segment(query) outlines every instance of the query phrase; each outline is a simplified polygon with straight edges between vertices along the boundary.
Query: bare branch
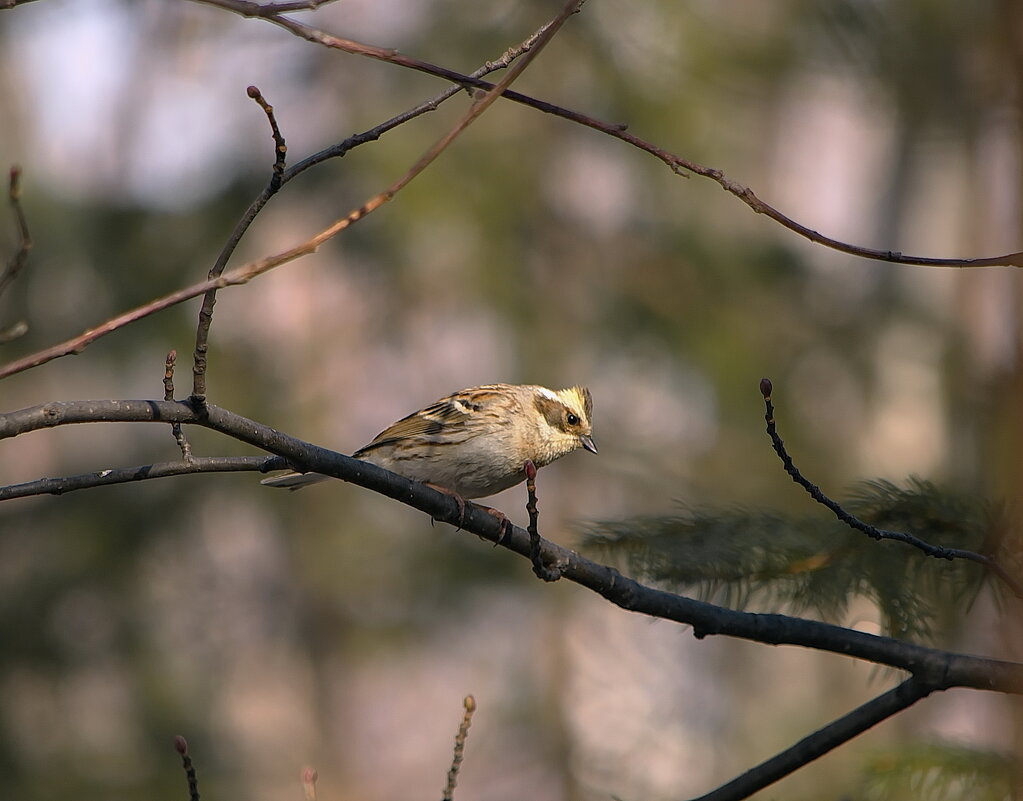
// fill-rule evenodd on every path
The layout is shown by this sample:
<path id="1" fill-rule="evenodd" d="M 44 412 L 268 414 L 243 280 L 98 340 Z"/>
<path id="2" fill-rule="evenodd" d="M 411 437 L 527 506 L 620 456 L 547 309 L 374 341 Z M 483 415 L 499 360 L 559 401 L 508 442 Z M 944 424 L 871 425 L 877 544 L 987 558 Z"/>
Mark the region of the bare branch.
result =
<path id="1" fill-rule="evenodd" d="M 45 478 L 14 485 L 0 486 L 0 501 L 40 495 L 61 495 L 72 491 L 159 478 L 202 473 L 237 472 L 258 472 L 263 473 L 287 467 L 286 461 L 279 456 L 250 456 L 246 457 L 192 457 L 182 461 L 165 462 L 126 468 L 107 469 L 79 475 L 54 478 Z"/>
<path id="2" fill-rule="evenodd" d="M 928 556 L 947 560 L 962 559 L 981 564 L 1005 583 L 1018 598 L 1023 598 L 1023 585 L 1003 568 L 990 556 L 963 549 L 936 546 L 906 532 L 879 529 L 859 519 L 845 510 L 841 505 L 823 493 L 820 488 L 804 477 L 794 463 L 777 431 L 771 394 L 773 390 L 772 382 L 766 378 L 761 380 L 760 387 L 765 400 L 765 417 L 767 430 L 775 450 L 792 480 L 804 489 L 813 499 L 833 512 L 840 521 L 876 540 L 892 540 L 902 542 L 916 548 Z"/>
<path id="3" fill-rule="evenodd" d="M 198 787 L 197 774 L 191 759 L 188 749 L 187 742 L 183 736 L 178 735 L 174 739 L 175 748 L 182 758 L 182 767 L 185 772 L 189 793 L 189 801 L 199 801 L 200 797 Z"/>
<path id="4" fill-rule="evenodd" d="M 79 335 L 0 367 L 0 379 L 35 367 L 61 357 L 80 353 L 93 342 L 125 326 L 145 317 L 173 306 L 202 294 L 211 288 L 242 284 L 262 273 L 304 254 L 289 252 L 288 257 L 275 261 L 273 257 L 244 265 L 219 278 L 200 282 L 176 291 L 110 319 L 96 327 L 87 330 Z"/>
<path id="5" fill-rule="evenodd" d="M 286 251 L 254 261 L 170 294 L 118 316 L 71 339 L 0 367 L 0 380 L 72 353 L 79 353 L 92 342 L 139 319 L 213 290 L 245 283 L 266 272 L 301 257 L 315 252 L 321 245 L 367 216 L 392 198 L 422 172 L 476 119 L 490 106 L 510 83 L 515 80 L 584 0 L 570 0 L 556 19 L 545 27 L 530 50 L 512 64 L 505 77 L 484 96 L 478 99 L 449 132 L 439 140 L 400 178 L 384 190 L 306 241 Z M 206 400 L 201 394 L 195 398 L 200 405 Z"/>
<path id="6" fill-rule="evenodd" d="M 871 260 L 910 265 L 941 267 L 979 267 L 1006 266 L 1023 267 L 1023 251 L 985 258 L 939 258 L 910 255 L 895 251 L 870 248 L 845 242 L 825 235 L 792 219 L 758 197 L 750 188 L 729 179 L 722 170 L 699 164 L 672 153 L 626 131 L 627 125 L 605 122 L 581 113 L 511 90 L 501 92 L 505 98 L 540 111 L 572 121 L 623 141 L 659 159 L 677 174 L 692 173 L 711 180 L 746 204 L 758 214 L 763 214 L 799 236 L 830 249 Z M 288 17 L 269 15 L 267 20 L 306 40 L 326 47 L 391 63 L 448 80 L 463 86 L 492 91 L 496 88 L 491 83 L 405 55 L 394 49 L 383 48 L 332 35 Z M 197 0 L 206 4 L 224 7 L 233 0 Z"/>
<path id="7" fill-rule="evenodd" d="M 317 771 L 311 767 L 306 767 L 303 771 L 302 781 L 304 794 L 306 801 L 316 801 L 317 797 L 316 784 L 318 777 Z"/>
<path id="8" fill-rule="evenodd" d="M 857 736 L 878 723 L 900 712 L 930 694 L 933 688 L 915 678 L 910 678 L 891 690 L 875 698 L 805 738 L 779 754 L 755 767 L 733 780 L 692 801 L 736 801 L 746 798 Z"/>
<path id="9" fill-rule="evenodd" d="M 471 694 L 464 698 L 464 710 L 463 718 L 456 735 L 452 761 L 447 777 L 447 782 L 442 795 L 442 801 L 452 801 L 458 775 L 464 756 L 464 750 L 473 716 L 477 708 L 475 699 Z"/>
<path id="10" fill-rule="evenodd" d="M 936 691 L 961 686 L 1023 695 L 1023 664 L 948 652 L 834 625 L 777 614 L 758 614 L 731 610 L 643 585 L 558 544 L 543 540 L 540 554 L 546 564 L 559 564 L 562 577 L 590 589 L 623 609 L 692 626 L 697 638 L 718 634 L 774 645 L 796 645 L 834 653 L 907 670 Z M 288 436 L 279 431 L 210 404 L 198 412 L 190 403 L 149 400 L 101 400 L 53 402 L 0 415 L 0 439 L 55 426 L 95 422 L 144 422 L 197 424 L 283 457 L 291 467 L 332 476 L 390 497 L 431 516 L 506 548 L 528 559 L 531 546 L 529 533 L 474 503 L 465 502 L 463 515 L 456 498 L 373 465 Z"/>
<path id="11" fill-rule="evenodd" d="M 33 245 L 26 218 L 20 202 L 21 192 L 20 179 L 22 170 L 16 165 L 10 168 L 8 197 L 12 209 L 19 246 L 9 259 L 5 269 L 0 275 L 0 297 L 4 293 L 17 277 L 26 264 Z M 25 334 L 29 328 L 24 320 L 13 323 L 4 329 L 0 329 L 0 344 L 9 342 Z"/>
<path id="12" fill-rule="evenodd" d="M 247 93 L 259 103 L 267 115 L 274 135 L 277 156 L 271 181 L 239 222 L 207 277 L 212 280 L 219 276 L 244 233 L 262 208 L 287 180 L 315 163 L 330 157 L 342 155 L 352 147 L 377 138 L 384 132 L 432 108 L 455 93 L 457 89 L 375 128 L 357 139 L 353 138 L 319 155 L 305 161 L 287 175 L 283 172 L 286 145 L 277 125 L 272 108 L 263 98 L 256 87 L 250 86 Z M 473 121 L 494 101 L 496 94 L 490 100 L 484 99 L 470 110 L 448 135 L 439 142 L 395 184 L 341 221 L 332 236 L 360 219 L 388 200 L 421 172 Z M 208 339 L 217 287 L 206 290 L 197 328 L 193 373 L 193 398 L 199 403 L 204 402 L 206 393 L 205 375 L 207 364 Z M 508 51 L 502 59 L 503 65 L 544 46 L 567 15 L 562 15 L 543 27 L 513 51 Z M 529 63 L 531 56 L 520 61 L 521 66 L 502 81 L 501 86 L 509 85 Z M 487 64 L 478 72 L 482 74 L 497 68 Z"/>
<path id="13" fill-rule="evenodd" d="M 257 87 L 249 86 L 246 93 L 262 108 L 268 119 L 275 144 L 275 158 L 270 182 L 237 225 L 208 274 L 208 279 L 215 279 L 221 275 L 231 255 L 259 211 L 279 190 L 283 184 L 282 178 L 286 162 L 287 146 L 279 127 L 271 105 L 265 100 Z M 216 300 L 217 288 L 213 287 L 205 292 L 198 318 L 193 360 L 193 388 L 192 397 L 201 403 L 206 398 L 206 375 L 209 332 Z"/>
<path id="14" fill-rule="evenodd" d="M 173 349 L 168 352 L 165 363 L 164 386 L 165 391 L 164 400 L 173 402 L 175 393 L 173 378 L 177 355 L 177 351 Z M 188 462 L 192 460 L 191 446 L 184 434 L 180 423 L 172 423 L 172 433 L 185 461 Z"/>
<path id="15" fill-rule="evenodd" d="M 383 134 L 416 117 L 435 110 L 446 100 L 463 91 L 465 87 L 456 84 L 440 93 L 435 97 L 360 134 L 356 134 L 301 161 L 285 172 L 283 179 L 284 183 L 309 168 L 328 159 L 343 156 L 354 147 L 377 139 Z M 497 59 L 487 62 L 471 74 L 471 78 L 479 78 L 496 71 L 507 68 L 511 63 L 534 48 L 552 23 L 548 22 L 520 44 L 508 49 Z"/>
<path id="16" fill-rule="evenodd" d="M 312 11 L 336 0 L 281 0 L 277 2 L 260 3 L 253 0 L 197 0 L 197 2 L 215 5 L 246 17 L 271 17 L 278 14 L 302 11 Z M 19 0 L 26 3 L 31 0 Z"/>

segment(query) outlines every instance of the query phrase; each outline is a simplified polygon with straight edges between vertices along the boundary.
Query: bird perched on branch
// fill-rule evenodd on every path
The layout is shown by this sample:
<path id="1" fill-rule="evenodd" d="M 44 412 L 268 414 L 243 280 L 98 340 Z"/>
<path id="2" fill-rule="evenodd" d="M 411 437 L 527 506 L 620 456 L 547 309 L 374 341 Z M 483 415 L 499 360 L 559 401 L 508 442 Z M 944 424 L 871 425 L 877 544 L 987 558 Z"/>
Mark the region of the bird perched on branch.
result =
<path id="1" fill-rule="evenodd" d="M 353 457 L 376 465 L 410 479 L 426 483 L 466 499 L 490 496 L 525 480 L 527 461 L 540 468 L 579 448 L 598 453 L 592 437 L 592 399 L 588 388 L 573 387 L 556 391 L 533 385 L 489 384 L 459 391 L 399 420 L 380 433 L 372 442 L 355 452 Z M 262 480 L 263 485 L 296 489 L 329 478 L 321 474 L 292 472 Z"/>

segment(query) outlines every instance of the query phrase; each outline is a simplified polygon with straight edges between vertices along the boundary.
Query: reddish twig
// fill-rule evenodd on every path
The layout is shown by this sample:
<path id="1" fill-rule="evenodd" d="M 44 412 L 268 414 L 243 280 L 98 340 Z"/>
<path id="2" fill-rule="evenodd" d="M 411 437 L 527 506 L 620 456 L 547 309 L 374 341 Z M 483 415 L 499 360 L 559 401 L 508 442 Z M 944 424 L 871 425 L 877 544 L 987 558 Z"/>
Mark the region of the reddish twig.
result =
<path id="1" fill-rule="evenodd" d="M 511 90 L 503 90 L 502 95 L 507 99 L 588 127 L 627 143 L 657 158 L 678 174 L 692 173 L 712 180 L 759 214 L 763 214 L 794 233 L 812 242 L 837 251 L 877 261 L 918 266 L 955 267 L 1023 266 L 1023 251 L 991 257 L 975 258 L 938 258 L 903 254 L 897 251 L 875 249 L 849 243 L 827 236 L 792 219 L 758 197 L 753 190 L 728 178 L 722 170 L 697 163 L 670 152 L 628 132 L 625 124 L 608 122 Z M 394 49 L 380 47 L 332 35 L 288 17 L 268 14 L 265 19 L 308 41 L 333 49 L 390 63 L 457 83 L 463 86 L 492 91 L 494 84 L 401 53 Z M 204 3 L 227 8 L 231 0 L 197 0 Z"/>
<path id="2" fill-rule="evenodd" d="M 303 790 L 306 801 L 316 801 L 317 797 L 316 784 L 318 777 L 317 771 L 311 767 L 306 767 L 303 772 L 302 778 Z"/>
<path id="3" fill-rule="evenodd" d="M 354 210 L 308 240 L 286 251 L 251 262 L 170 294 L 118 316 L 69 340 L 0 367 L 0 379 L 27 370 L 71 353 L 79 353 L 92 342 L 136 320 L 213 290 L 245 283 L 279 266 L 314 252 L 324 243 L 362 219 L 390 200 L 431 164 L 456 138 L 490 106 L 511 82 L 515 80 L 584 0 L 570 0 L 559 15 L 546 26 L 531 49 L 514 62 L 503 79 L 490 92 L 478 99 L 449 132 L 434 144 L 401 178 Z M 201 406 L 206 397 L 200 396 L 194 400 Z"/>
<path id="4" fill-rule="evenodd" d="M 839 520 L 848 526 L 863 533 L 876 540 L 892 540 L 904 543 L 916 548 L 928 556 L 945 560 L 962 559 L 981 564 L 1006 584 L 1018 598 L 1023 598 L 1023 585 L 989 556 L 967 550 L 933 545 L 909 533 L 880 529 L 861 520 L 848 512 L 838 503 L 823 493 L 821 489 L 803 476 L 788 453 L 777 430 L 772 399 L 773 384 L 766 378 L 760 381 L 760 389 L 765 401 L 765 417 L 767 429 L 774 449 L 792 480 L 804 489 L 814 500 L 832 511 Z"/>
<path id="5" fill-rule="evenodd" d="M 303 160 L 290 169 L 285 170 L 286 144 L 280 132 L 271 106 L 264 100 L 256 87 L 249 87 L 248 94 L 259 103 L 267 114 L 273 132 L 277 154 L 271 179 L 267 186 L 251 204 L 236 225 L 207 277 L 211 279 L 221 275 L 242 238 L 256 217 L 283 185 L 306 170 L 328 159 L 342 157 L 353 148 L 378 139 L 384 134 L 421 115 L 437 109 L 439 105 L 462 90 L 462 86 L 453 86 L 433 98 L 359 134 L 354 135 Z M 211 290 L 206 292 L 197 327 L 193 369 L 193 399 L 200 404 L 205 401 L 208 351 L 208 339 L 216 293 Z M 507 50 L 497 59 L 486 63 L 471 75 L 476 78 L 507 67 L 534 47 L 551 23 L 547 23 L 520 44 Z"/>

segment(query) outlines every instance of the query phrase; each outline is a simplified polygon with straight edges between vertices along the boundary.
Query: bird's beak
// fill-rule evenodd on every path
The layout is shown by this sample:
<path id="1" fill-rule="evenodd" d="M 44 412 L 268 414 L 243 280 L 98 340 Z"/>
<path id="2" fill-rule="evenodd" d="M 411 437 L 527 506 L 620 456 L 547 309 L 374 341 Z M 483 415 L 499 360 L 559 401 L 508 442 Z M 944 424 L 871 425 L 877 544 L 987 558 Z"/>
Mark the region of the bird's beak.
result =
<path id="1" fill-rule="evenodd" d="M 598 448 L 590 435 L 583 435 L 579 438 L 584 449 L 592 453 L 597 454 L 598 452 Z"/>

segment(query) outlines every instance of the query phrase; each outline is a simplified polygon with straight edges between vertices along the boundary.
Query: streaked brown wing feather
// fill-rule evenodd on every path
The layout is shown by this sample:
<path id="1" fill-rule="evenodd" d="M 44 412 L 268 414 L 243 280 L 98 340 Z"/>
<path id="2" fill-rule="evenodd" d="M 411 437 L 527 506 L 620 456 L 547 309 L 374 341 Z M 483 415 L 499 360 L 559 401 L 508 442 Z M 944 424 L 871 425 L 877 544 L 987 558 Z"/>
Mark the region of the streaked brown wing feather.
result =
<path id="1" fill-rule="evenodd" d="M 435 437 L 443 432 L 455 435 L 464 431 L 473 409 L 464 399 L 457 395 L 441 400 L 419 411 L 397 421 L 380 433 L 368 444 L 354 453 L 356 457 L 369 451 L 386 445 L 390 445 L 416 437 Z"/>

